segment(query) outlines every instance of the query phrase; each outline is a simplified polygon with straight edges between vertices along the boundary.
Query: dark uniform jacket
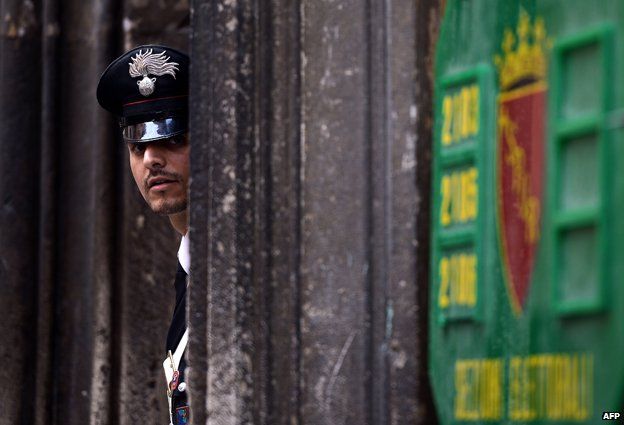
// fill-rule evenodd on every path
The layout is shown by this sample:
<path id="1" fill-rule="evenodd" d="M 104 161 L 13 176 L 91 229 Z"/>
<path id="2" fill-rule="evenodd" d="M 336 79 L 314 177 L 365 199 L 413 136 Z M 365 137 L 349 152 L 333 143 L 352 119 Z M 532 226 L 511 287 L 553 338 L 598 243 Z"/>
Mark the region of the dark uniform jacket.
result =
<path id="1" fill-rule="evenodd" d="M 167 354 L 176 352 L 186 330 L 186 301 L 187 275 L 179 261 L 174 285 L 176 296 L 176 301 L 172 321 L 167 335 L 166 350 Z M 177 368 L 179 374 L 173 381 L 168 383 L 171 391 L 171 416 L 173 425 L 182 425 L 189 422 L 189 412 L 187 400 L 186 381 L 185 373 L 186 363 L 185 355 L 183 355 Z"/>

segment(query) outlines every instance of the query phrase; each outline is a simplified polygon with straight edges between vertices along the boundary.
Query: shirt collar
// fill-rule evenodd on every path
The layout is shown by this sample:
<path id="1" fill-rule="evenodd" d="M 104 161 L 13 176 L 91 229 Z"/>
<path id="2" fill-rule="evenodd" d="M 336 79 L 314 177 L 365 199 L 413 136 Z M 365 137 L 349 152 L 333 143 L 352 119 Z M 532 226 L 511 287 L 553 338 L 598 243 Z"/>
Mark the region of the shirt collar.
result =
<path id="1" fill-rule="evenodd" d="M 186 273 L 190 276 L 190 262 L 189 241 L 188 236 L 184 235 L 181 240 L 180 245 L 178 252 L 178 260 Z"/>

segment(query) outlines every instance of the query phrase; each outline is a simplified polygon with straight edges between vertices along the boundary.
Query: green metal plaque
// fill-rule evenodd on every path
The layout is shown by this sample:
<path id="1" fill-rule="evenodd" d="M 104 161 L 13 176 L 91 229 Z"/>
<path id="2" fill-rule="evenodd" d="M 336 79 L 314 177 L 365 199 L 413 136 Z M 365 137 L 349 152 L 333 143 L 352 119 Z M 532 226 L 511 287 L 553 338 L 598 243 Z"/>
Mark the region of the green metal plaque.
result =
<path id="1" fill-rule="evenodd" d="M 601 424 L 604 412 L 624 412 L 624 256 L 624 177 L 615 172 L 624 165 L 624 78 L 618 78 L 624 45 L 624 1 L 559 0 L 541 1 L 448 0 L 437 49 L 436 65 L 430 330 L 430 373 L 438 416 L 443 424 Z"/>

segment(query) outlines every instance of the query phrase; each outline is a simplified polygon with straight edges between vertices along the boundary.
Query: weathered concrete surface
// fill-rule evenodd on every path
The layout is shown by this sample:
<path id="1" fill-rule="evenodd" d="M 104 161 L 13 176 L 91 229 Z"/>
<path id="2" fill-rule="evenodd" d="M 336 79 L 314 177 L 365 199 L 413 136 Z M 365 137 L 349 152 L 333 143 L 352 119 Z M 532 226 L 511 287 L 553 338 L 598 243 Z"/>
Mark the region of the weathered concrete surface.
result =
<path id="1" fill-rule="evenodd" d="M 306 424 L 343 423 L 370 423 L 370 367 L 369 264 L 368 245 L 370 226 L 369 194 L 370 190 L 369 167 L 367 9 L 363 2 L 343 1 L 338 4 L 328 1 L 302 3 L 302 115 L 301 154 L 302 210 L 301 293 L 302 419 Z"/>
<path id="2" fill-rule="evenodd" d="M 191 230 L 192 282 L 189 288 L 190 341 L 188 346 L 190 392 L 193 422 L 210 424 L 260 423 L 262 398 L 258 385 L 263 385 L 264 379 L 257 377 L 262 361 L 264 335 L 262 317 L 257 317 L 263 299 L 254 292 L 255 259 L 261 255 L 254 243 L 256 197 L 254 112 L 255 92 L 254 21 L 257 11 L 251 2 L 224 1 L 210 2 L 194 2 L 192 49 L 194 55 L 191 78 L 191 175 Z"/>
<path id="3" fill-rule="evenodd" d="M 109 213 L 116 210 L 115 193 L 114 157 L 111 153 L 111 142 L 114 138 L 109 118 L 104 115 L 93 100 L 97 81 L 94 77 L 106 66 L 112 50 L 114 3 L 93 0 L 63 4 L 63 11 L 59 20 L 61 31 L 59 41 L 61 47 L 58 52 L 59 75 L 57 104 L 59 121 L 56 149 L 58 161 L 57 235 L 54 330 L 55 334 L 53 372 L 55 402 L 53 420 L 58 423 L 110 423 L 114 414 L 110 406 L 114 334 L 112 310 L 114 268 L 114 216 Z"/>
<path id="4" fill-rule="evenodd" d="M 0 283 L 1 287 L 0 308 L 4 319 L 0 323 L 0 331 L 3 341 L 0 345 L 0 358 L 5 366 L 0 369 L 0 378 L 4 384 L 0 389 L 0 424 L 7 424 L 22 422 L 34 423 L 33 396 L 29 390 L 35 387 L 35 364 L 38 341 L 33 337 L 37 331 L 37 293 L 38 189 L 39 167 L 38 147 L 39 143 L 40 113 L 38 108 L 28 108 L 23 105 L 39 104 L 41 89 L 38 83 L 41 78 L 41 67 L 32 65 L 32 58 L 37 58 L 41 53 L 41 11 L 33 2 L 3 1 L 1 5 L 0 40 L 0 112 L 2 119 L 0 130 L 0 243 Z"/>
<path id="5" fill-rule="evenodd" d="M 0 134 L 1 215 L 0 226 L 0 280 L 3 290 L 0 305 L 6 319 L 0 327 L 7 343 L 0 345 L 0 358 L 6 366 L 0 373 L 4 384 L 0 399 L 0 424 L 58 424 L 161 423 L 167 419 L 165 388 L 161 364 L 164 357 L 164 341 L 174 301 L 173 281 L 177 238 L 166 219 L 154 216 L 143 203 L 128 172 L 127 158 L 113 119 L 98 106 L 94 93 L 99 77 L 108 63 L 122 51 L 122 40 L 131 37 L 123 31 L 123 11 L 135 13 L 130 1 L 25 1 L 2 1 L 1 6 L 0 58 L 3 125 Z M 166 26 L 153 24 L 173 17 L 162 13 L 162 2 L 151 0 L 140 5 L 142 15 L 159 42 L 174 44 L 185 51 L 189 9 L 179 1 L 175 29 L 165 34 Z M 142 35 L 142 25 L 136 25 L 132 34 L 138 40 Z"/>
<path id="6" fill-rule="evenodd" d="M 1 109 L 6 122 L 0 133 L 0 175 L 10 177 L 1 180 L 0 277 L 5 294 L 0 305 L 11 319 L 1 326 L 14 347 L 0 346 L 0 355 L 16 366 L 0 371 L 2 382 L 22 381 L 20 391 L 3 387 L 0 423 L 72 424 L 165 423 L 167 415 L 161 359 L 172 307 L 177 238 L 165 218 L 154 216 L 144 204 L 128 171 L 126 153 L 118 138 L 113 120 L 94 103 L 95 84 L 106 64 L 126 48 L 145 43 L 165 43 L 188 52 L 189 8 L 193 8 L 191 237 L 193 260 L 189 303 L 191 330 L 189 384 L 194 424 L 369 424 L 435 423 L 426 377 L 429 173 L 431 122 L 431 59 L 439 18 L 438 0 L 367 2 L 262 0 L 258 2 L 123 0 L 62 2 L 47 0 L 42 3 L 3 1 L 3 20 Z M 32 66 L 32 58 L 42 57 L 41 65 Z"/>
<path id="7" fill-rule="evenodd" d="M 434 423 L 426 378 L 426 333 L 429 164 L 431 129 L 431 99 L 430 58 L 437 29 L 437 1 L 352 2 L 267 0 L 255 3 L 198 0 L 192 3 L 193 53 L 192 126 L 192 231 L 193 281 L 190 298 L 191 341 L 189 346 L 192 416 L 199 423 L 341 424 Z"/>
<path id="8" fill-rule="evenodd" d="M 266 424 L 289 425 L 302 423 L 300 404 L 301 400 L 301 371 L 300 367 L 301 351 L 300 317 L 301 201 L 301 102 L 300 1 L 274 0 L 265 9 L 264 30 L 273 35 L 261 52 L 264 66 L 261 81 L 268 85 L 261 97 L 263 99 L 259 140 L 264 143 L 268 158 L 265 168 L 271 172 L 265 179 L 268 183 L 267 206 L 265 215 L 260 215 L 267 229 L 266 251 L 268 274 L 266 282 L 269 338 Z"/>

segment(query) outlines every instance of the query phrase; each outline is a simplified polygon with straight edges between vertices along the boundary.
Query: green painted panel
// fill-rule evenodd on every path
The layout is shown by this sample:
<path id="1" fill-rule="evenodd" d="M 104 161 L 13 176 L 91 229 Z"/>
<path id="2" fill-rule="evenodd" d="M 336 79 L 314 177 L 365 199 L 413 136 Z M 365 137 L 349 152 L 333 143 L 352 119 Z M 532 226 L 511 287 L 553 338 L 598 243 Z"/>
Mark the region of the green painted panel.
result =
<path id="1" fill-rule="evenodd" d="M 562 116 L 567 119 L 575 118 L 590 113 L 600 111 L 602 106 L 601 102 L 603 93 L 595 87 L 602 87 L 604 81 L 601 81 L 602 75 L 598 67 L 600 56 L 600 44 L 596 43 L 592 43 L 568 51 L 563 55 L 562 62 L 563 73 L 561 83 L 562 87 L 563 107 L 561 113 Z M 592 84 L 587 84 L 587 79 L 590 75 L 592 79 Z"/>
<path id="2" fill-rule="evenodd" d="M 440 81 L 439 89 L 442 94 L 438 102 L 441 116 L 435 130 L 438 135 L 437 149 L 440 154 L 435 161 L 436 175 L 433 200 L 437 214 L 434 218 L 436 233 L 434 260 L 435 301 L 439 308 L 435 320 L 441 324 L 479 319 L 481 306 L 481 290 L 478 283 L 482 268 L 479 260 L 482 247 L 479 230 L 482 226 L 481 208 L 483 197 L 479 189 L 483 176 L 479 173 L 484 159 L 483 138 L 488 122 L 482 111 L 485 107 L 481 93 L 488 91 L 492 70 L 486 66 L 478 66 L 461 72 L 448 74 Z"/>
<path id="3" fill-rule="evenodd" d="M 435 70 L 433 186 L 431 231 L 430 372 L 437 411 L 442 424 L 601 424 L 603 411 L 624 411 L 624 257 L 624 188 L 624 136 L 624 79 L 620 78 L 624 64 L 624 2 L 613 0 L 591 2 L 583 0 L 448 0 L 437 49 Z"/>
<path id="4" fill-rule="evenodd" d="M 596 135 L 589 135 L 577 139 L 566 141 L 561 150 L 561 169 L 559 179 L 560 190 L 558 194 L 559 198 L 558 202 L 560 210 L 574 210 L 580 208 L 595 207 L 599 205 L 600 188 L 599 183 L 599 168 L 598 145 Z"/>
<path id="5" fill-rule="evenodd" d="M 565 305 L 573 304 L 599 298 L 598 290 L 599 286 L 599 255 L 597 231 L 595 227 L 580 227 L 582 228 L 564 230 L 560 236 L 560 262 L 558 266 L 561 271 L 558 281 L 560 302 Z"/>

